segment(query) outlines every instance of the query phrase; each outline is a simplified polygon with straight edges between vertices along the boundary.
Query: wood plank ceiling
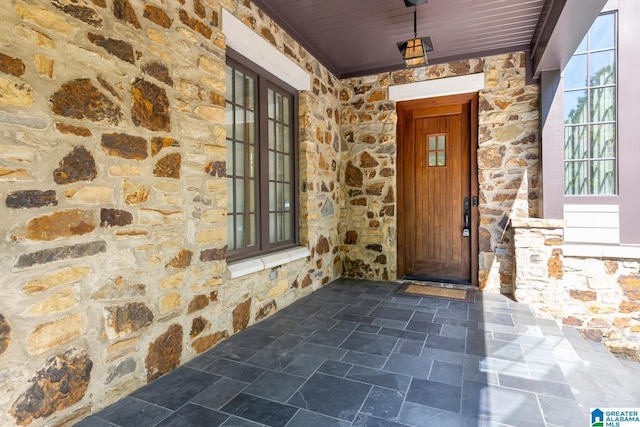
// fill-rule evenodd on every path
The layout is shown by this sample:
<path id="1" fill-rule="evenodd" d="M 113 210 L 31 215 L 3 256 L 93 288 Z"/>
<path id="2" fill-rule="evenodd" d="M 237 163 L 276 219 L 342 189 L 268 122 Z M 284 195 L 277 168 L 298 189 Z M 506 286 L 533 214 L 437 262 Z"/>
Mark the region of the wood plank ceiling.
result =
<path id="1" fill-rule="evenodd" d="M 403 0 L 253 0 L 255 4 L 288 32 L 334 74 L 340 78 L 373 74 L 403 68 L 404 64 L 395 43 L 413 38 L 413 7 L 406 7 Z M 418 19 L 418 36 L 430 36 L 435 50 L 428 55 L 429 63 L 434 64 L 494 54 L 531 49 L 532 40 L 545 5 L 545 0 L 431 0 L 417 7 Z"/>

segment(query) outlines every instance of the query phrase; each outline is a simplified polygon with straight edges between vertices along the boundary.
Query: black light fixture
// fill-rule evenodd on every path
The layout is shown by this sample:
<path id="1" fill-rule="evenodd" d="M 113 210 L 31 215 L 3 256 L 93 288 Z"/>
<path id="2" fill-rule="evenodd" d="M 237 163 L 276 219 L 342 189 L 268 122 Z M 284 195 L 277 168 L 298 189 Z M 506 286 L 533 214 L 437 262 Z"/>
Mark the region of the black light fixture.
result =
<path id="1" fill-rule="evenodd" d="M 414 38 L 409 40 L 397 43 L 398 48 L 400 51 L 407 67 L 412 68 L 423 66 L 428 64 L 427 56 L 427 52 L 433 51 L 433 46 L 429 36 L 418 38 L 417 35 L 417 5 L 427 3 L 428 0 L 404 0 L 406 7 L 414 7 Z"/>

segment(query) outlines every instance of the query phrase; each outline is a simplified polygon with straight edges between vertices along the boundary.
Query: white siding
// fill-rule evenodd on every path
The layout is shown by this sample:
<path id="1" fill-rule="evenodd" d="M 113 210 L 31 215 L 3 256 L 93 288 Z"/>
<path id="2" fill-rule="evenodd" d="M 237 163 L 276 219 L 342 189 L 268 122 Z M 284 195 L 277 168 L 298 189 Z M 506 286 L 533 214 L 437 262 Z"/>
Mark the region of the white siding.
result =
<path id="1" fill-rule="evenodd" d="M 565 233 L 565 241 L 569 243 L 589 243 L 620 244 L 619 205 L 570 205 L 564 204 L 564 218 L 567 222 Z"/>

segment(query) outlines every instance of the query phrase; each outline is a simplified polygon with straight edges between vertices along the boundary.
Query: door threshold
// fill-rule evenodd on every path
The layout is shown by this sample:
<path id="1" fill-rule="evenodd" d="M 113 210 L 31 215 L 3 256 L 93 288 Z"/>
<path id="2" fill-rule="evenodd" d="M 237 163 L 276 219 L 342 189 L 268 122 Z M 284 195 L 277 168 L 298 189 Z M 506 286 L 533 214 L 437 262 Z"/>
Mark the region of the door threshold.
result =
<path id="1" fill-rule="evenodd" d="M 424 285 L 441 287 L 445 288 L 460 289 L 471 289 L 479 290 L 479 287 L 474 285 L 471 282 L 465 281 L 432 277 L 418 276 L 406 275 L 397 281 L 401 283 L 412 282 L 418 284 L 423 283 Z"/>

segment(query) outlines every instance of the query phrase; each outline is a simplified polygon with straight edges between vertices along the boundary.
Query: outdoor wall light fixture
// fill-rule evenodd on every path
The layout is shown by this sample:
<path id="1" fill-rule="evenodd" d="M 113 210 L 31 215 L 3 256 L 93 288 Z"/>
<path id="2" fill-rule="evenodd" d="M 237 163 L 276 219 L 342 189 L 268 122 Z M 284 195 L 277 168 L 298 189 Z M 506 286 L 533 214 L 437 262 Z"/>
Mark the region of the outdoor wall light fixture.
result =
<path id="1" fill-rule="evenodd" d="M 433 51 L 433 46 L 429 36 L 418 38 L 417 35 L 417 5 L 427 3 L 428 0 L 404 0 L 406 7 L 414 7 L 414 38 L 409 40 L 397 43 L 398 49 L 399 49 L 407 67 L 411 68 L 428 65 L 427 52 Z"/>

